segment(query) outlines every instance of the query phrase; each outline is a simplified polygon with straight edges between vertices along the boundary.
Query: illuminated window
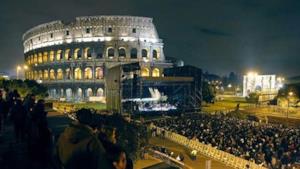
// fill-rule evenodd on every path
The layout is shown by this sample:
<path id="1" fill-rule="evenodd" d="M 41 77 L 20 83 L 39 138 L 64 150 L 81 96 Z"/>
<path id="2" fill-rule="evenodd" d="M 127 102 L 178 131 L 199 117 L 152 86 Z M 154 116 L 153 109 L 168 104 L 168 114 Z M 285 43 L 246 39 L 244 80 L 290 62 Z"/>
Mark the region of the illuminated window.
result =
<path id="1" fill-rule="evenodd" d="M 35 64 L 38 63 L 38 58 L 37 54 L 34 54 L 34 62 Z"/>
<path id="2" fill-rule="evenodd" d="M 81 52 L 80 48 L 76 48 L 74 51 L 74 59 L 80 59 L 81 57 Z"/>
<path id="3" fill-rule="evenodd" d="M 150 72 L 148 68 L 142 68 L 141 71 L 141 75 L 142 77 L 146 77 L 150 76 Z"/>
<path id="4" fill-rule="evenodd" d="M 107 55 L 109 58 L 113 58 L 114 56 L 114 49 L 113 48 L 109 48 L 107 51 Z"/>
<path id="5" fill-rule="evenodd" d="M 84 49 L 84 58 L 89 59 L 91 59 L 92 55 L 91 56 L 91 51 L 89 47 L 88 47 Z"/>
<path id="6" fill-rule="evenodd" d="M 61 60 L 62 58 L 62 50 L 58 50 L 56 54 L 56 60 Z"/>
<path id="7" fill-rule="evenodd" d="M 43 59 L 42 56 L 43 58 L 42 53 L 38 53 L 38 63 L 43 63 Z"/>
<path id="8" fill-rule="evenodd" d="M 82 72 L 80 68 L 76 68 L 74 72 L 74 76 L 76 80 L 78 80 L 82 79 Z"/>
<path id="9" fill-rule="evenodd" d="M 97 67 L 95 70 L 95 78 L 98 79 L 102 79 L 103 77 L 103 69 L 101 67 Z"/>
<path id="10" fill-rule="evenodd" d="M 119 57 L 126 57 L 126 52 L 124 48 L 120 48 L 118 51 L 119 55 Z"/>
<path id="11" fill-rule="evenodd" d="M 63 78 L 63 73 L 62 69 L 58 69 L 57 72 L 57 80 L 62 80 Z"/>
<path id="12" fill-rule="evenodd" d="M 65 52 L 65 59 L 67 60 L 71 60 L 70 49 L 66 49 Z"/>
<path id="13" fill-rule="evenodd" d="M 65 75 L 66 79 L 69 79 L 67 80 L 71 79 L 71 75 L 70 70 L 68 67 L 65 71 Z"/>
<path id="14" fill-rule="evenodd" d="M 87 68 L 85 69 L 84 78 L 87 79 L 92 79 L 92 69 L 91 68 Z"/>
<path id="15" fill-rule="evenodd" d="M 88 88 L 86 91 L 86 97 L 88 97 L 93 96 L 93 92 L 91 88 Z"/>
<path id="16" fill-rule="evenodd" d="M 39 73 L 38 79 L 41 80 L 43 79 L 43 71 L 40 70 Z"/>
<path id="17" fill-rule="evenodd" d="M 48 80 L 49 76 L 48 78 L 48 70 L 44 70 L 44 80 Z"/>
<path id="18" fill-rule="evenodd" d="M 148 53 L 146 49 L 142 49 L 142 56 L 143 58 L 147 58 L 148 57 Z"/>
<path id="19" fill-rule="evenodd" d="M 50 55 L 49 58 L 50 62 L 53 62 L 54 60 L 54 51 L 50 51 Z"/>
<path id="20" fill-rule="evenodd" d="M 98 88 L 97 91 L 97 95 L 98 97 L 102 97 L 104 94 L 104 90 L 102 88 Z"/>
<path id="21" fill-rule="evenodd" d="M 159 77 L 160 76 L 160 72 L 158 68 L 154 68 L 152 72 L 152 77 Z"/>
<path id="22" fill-rule="evenodd" d="M 50 80 L 55 80 L 55 71 L 52 69 L 51 69 L 49 74 Z"/>
<path id="23" fill-rule="evenodd" d="M 45 64 L 48 60 L 48 52 L 44 52 L 43 55 L 43 61 Z"/>

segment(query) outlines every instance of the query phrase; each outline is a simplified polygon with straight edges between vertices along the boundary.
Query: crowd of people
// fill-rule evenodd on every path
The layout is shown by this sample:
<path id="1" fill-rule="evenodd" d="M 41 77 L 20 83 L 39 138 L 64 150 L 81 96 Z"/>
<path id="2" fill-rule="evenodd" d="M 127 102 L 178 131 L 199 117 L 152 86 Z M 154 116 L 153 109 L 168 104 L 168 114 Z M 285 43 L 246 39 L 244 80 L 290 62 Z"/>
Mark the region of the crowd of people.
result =
<path id="1" fill-rule="evenodd" d="M 4 96 L 4 92 L 0 90 L 0 131 L 1 135 L 3 134 L 7 124 L 12 123 L 14 130 L 15 139 L 13 144 L 26 144 L 28 155 L 28 157 L 31 162 L 32 167 L 36 167 L 38 166 L 48 168 L 51 157 L 51 149 L 53 142 L 51 130 L 48 128 L 47 117 L 47 113 L 45 110 L 45 101 L 41 99 L 41 100 L 36 101 L 35 95 L 29 93 L 23 100 L 17 90 L 13 90 L 15 91 L 7 92 Z"/>
<path id="2" fill-rule="evenodd" d="M 123 148 L 117 144 L 116 130 L 113 126 L 104 128 L 101 123 L 95 124 L 95 115 L 90 109 L 82 109 L 75 112 L 76 120 L 72 120 L 68 127 L 60 134 L 58 138 L 54 138 L 54 135 L 48 125 L 47 118 L 47 113 L 45 110 L 45 100 L 36 100 L 35 95 L 31 94 L 27 95 L 25 98 L 21 98 L 17 90 L 3 94 L 0 89 L 0 135 L 4 134 L 9 125 L 13 125 L 15 138 L 10 145 L 13 146 L 20 144 L 27 146 L 26 154 L 21 158 L 26 158 L 29 162 L 22 168 L 28 168 L 32 169 L 36 168 L 41 169 L 83 169 L 133 169 L 133 164 L 131 159 L 127 157 L 127 154 Z M 0 154 L 0 159 L 5 159 L 9 159 L 1 156 L 8 156 L 5 152 L 4 154 Z M 11 161 L 4 161 L 5 164 L 10 163 L 15 163 L 12 158 Z M 12 168 L 9 166 L 0 166 L 6 168 Z"/>
<path id="3" fill-rule="evenodd" d="M 269 168 L 290 168 L 300 162 L 300 128 L 284 127 L 283 125 L 273 124 L 262 124 L 248 120 L 242 120 L 232 117 L 228 117 L 225 115 L 211 115 L 203 113 L 201 114 L 192 114 L 171 118 L 154 121 L 155 125 L 166 130 L 174 132 L 185 136 L 190 139 L 194 139 L 205 144 L 208 144 L 219 149 L 251 161 Z"/>

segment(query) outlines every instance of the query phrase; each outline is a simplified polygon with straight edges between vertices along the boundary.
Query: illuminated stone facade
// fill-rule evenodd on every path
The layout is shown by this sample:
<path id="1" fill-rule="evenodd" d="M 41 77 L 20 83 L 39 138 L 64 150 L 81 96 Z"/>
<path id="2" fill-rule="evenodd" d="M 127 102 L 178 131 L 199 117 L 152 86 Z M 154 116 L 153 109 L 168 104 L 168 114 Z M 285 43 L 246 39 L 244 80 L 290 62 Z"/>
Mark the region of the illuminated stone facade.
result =
<path id="1" fill-rule="evenodd" d="M 159 38 L 155 27 L 152 18 L 143 17 L 121 16 L 90 16 L 86 17 L 78 17 L 72 22 L 55 21 L 37 26 L 27 31 L 23 36 L 23 40 L 25 61 L 29 68 L 25 73 L 27 79 L 37 80 L 48 87 L 50 98 L 55 99 L 63 98 L 69 101 L 85 101 L 92 97 L 100 97 L 105 98 L 105 76 L 108 69 L 117 65 L 135 62 L 139 62 L 142 70 L 135 72 L 141 76 L 151 76 L 156 77 L 163 76 L 163 68 L 171 66 L 171 63 L 167 63 L 164 56 L 162 40 Z"/>

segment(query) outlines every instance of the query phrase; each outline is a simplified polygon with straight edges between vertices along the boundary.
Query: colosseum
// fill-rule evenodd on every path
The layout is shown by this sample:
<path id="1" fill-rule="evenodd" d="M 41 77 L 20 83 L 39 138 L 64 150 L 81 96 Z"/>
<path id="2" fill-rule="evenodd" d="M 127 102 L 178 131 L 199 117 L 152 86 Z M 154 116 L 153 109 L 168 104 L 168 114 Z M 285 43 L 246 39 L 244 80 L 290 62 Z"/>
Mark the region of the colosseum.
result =
<path id="1" fill-rule="evenodd" d="M 29 68 L 25 73 L 26 79 L 36 80 L 48 87 L 50 99 L 64 99 L 67 101 L 86 101 L 93 97 L 97 97 L 104 101 L 106 90 L 106 71 L 115 65 L 135 62 L 140 64 L 141 69 L 136 73 L 141 76 L 159 77 L 163 75 L 163 68 L 170 67 L 171 63 L 166 63 L 163 48 L 163 42 L 159 37 L 153 22 L 153 18 L 129 16 L 88 16 L 86 17 L 78 17 L 71 22 L 55 21 L 36 26 L 24 33 L 23 38 L 24 51 L 25 61 Z"/>

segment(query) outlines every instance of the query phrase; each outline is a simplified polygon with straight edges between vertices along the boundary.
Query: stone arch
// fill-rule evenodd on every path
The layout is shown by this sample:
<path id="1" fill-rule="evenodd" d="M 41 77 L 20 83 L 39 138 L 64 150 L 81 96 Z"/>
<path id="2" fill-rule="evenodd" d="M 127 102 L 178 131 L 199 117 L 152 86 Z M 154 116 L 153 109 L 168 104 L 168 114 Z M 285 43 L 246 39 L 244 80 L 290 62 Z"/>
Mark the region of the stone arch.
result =
<path id="1" fill-rule="evenodd" d="M 73 99 L 73 95 L 72 90 L 71 88 L 67 88 L 66 91 L 66 100 L 69 101 Z"/>
<path id="2" fill-rule="evenodd" d="M 74 71 L 74 79 L 77 80 L 81 80 L 82 78 L 82 72 L 80 68 L 76 68 Z"/>
<path id="3" fill-rule="evenodd" d="M 137 53 L 138 53 L 136 48 L 132 48 L 130 52 L 130 55 L 131 59 L 136 59 L 137 57 Z"/>
<path id="4" fill-rule="evenodd" d="M 85 94 L 87 98 L 93 96 L 93 90 L 91 88 L 87 88 L 89 89 L 86 89 L 86 94 Z"/>
<path id="5" fill-rule="evenodd" d="M 62 50 L 57 50 L 56 55 L 56 60 L 58 61 L 62 59 Z"/>
<path id="6" fill-rule="evenodd" d="M 71 72 L 70 68 L 66 68 L 68 69 L 65 69 L 65 79 L 70 80 L 71 78 Z"/>
<path id="7" fill-rule="evenodd" d="M 119 58 L 120 57 L 125 58 L 126 56 L 126 51 L 124 47 L 120 47 L 118 51 Z"/>
<path id="8" fill-rule="evenodd" d="M 83 93 L 81 88 L 78 88 L 76 93 L 77 99 L 78 101 L 82 100 L 83 96 Z"/>
<path id="9" fill-rule="evenodd" d="M 43 61 L 44 63 L 48 62 L 48 52 L 44 52 L 43 55 Z"/>
<path id="10" fill-rule="evenodd" d="M 55 98 L 57 97 L 57 92 L 55 88 L 51 88 L 53 89 L 50 89 L 50 94 L 49 92 L 50 97 Z"/>
<path id="11" fill-rule="evenodd" d="M 93 76 L 92 69 L 90 67 L 86 67 L 88 68 L 85 68 L 84 74 L 84 78 L 87 79 L 92 79 L 93 78 L 92 74 Z"/>
<path id="12" fill-rule="evenodd" d="M 49 61 L 52 62 L 54 61 L 54 51 L 50 51 L 49 56 Z"/>
<path id="13" fill-rule="evenodd" d="M 109 47 L 108 49 L 107 47 L 107 57 L 109 58 L 113 58 L 114 56 L 114 51 L 115 51 L 113 47 Z"/>
<path id="14" fill-rule="evenodd" d="M 157 50 L 154 49 L 152 52 L 152 58 L 154 59 L 158 59 L 159 57 L 159 52 L 158 54 Z"/>
<path id="15" fill-rule="evenodd" d="M 82 53 L 80 48 L 76 48 L 74 51 L 74 59 L 81 59 L 81 53 Z"/>
<path id="16" fill-rule="evenodd" d="M 58 69 L 57 71 L 57 75 L 56 79 L 58 80 L 62 80 L 63 78 L 63 73 L 62 69 Z"/>
<path id="17" fill-rule="evenodd" d="M 71 60 L 72 58 L 70 53 L 70 49 L 66 49 L 64 54 L 65 58 L 65 60 Z"/>
<path id="18" fill-rule="evenodd" d="M 148 68 L 143 67 L 141 70 L 141 75 L 142 77 L 146 77 L 150 76 L 150 72 Z"/>
<path id="19" fill-rule="evenodd" d="M 91 51 L 90 47 L 86 47 L 84 50 L 84 58 L 87 59 L 91 59 L 92 57 Z"/>
<path id="20" fill-rule="evenodd" d="M 39 71 L 38 80 L 42 80 L 43 78 L 43 71 L 41 70 Z"/>
<path id="21" fill-rule="evenodd" d="M 50 80 L 55 80 L 55 73 L 54 69 L 51 69 L 49 73 L 49 76 Z"/>
<path id="22" fill-rule="evenodd" d="M 146 49 L 142 49 L 141 54 L 142 54 L 142 58 L 148 58 L 148 51 Z"/>
<path id="23" fill-rule="evenodd" d="M 97 91 L 96 95 L 99 97 L 103 97 L 104 95 L 104 90 L 102 88 L 98 88 Z"/>
<path id="24" fill-rule="evenodd" d="M 40 53 L 38 53 L 38 63 L 43 63 L 43 55 L 40 51 Z"/>
<path id="25" fill-rule="evenodd" d="M 158 68 L 154 68 L 152 71 L 152 77 L 159 77 L 160 75 L 160 70 Z"/>
<path id="26" fill-rule="evenodd" d="M 48 80 L 49 76 L 49 75 L 48 72 L 49 74 L 48 70 L 44 70 L 44 80 Z"/>
<path id="27" fill-rule="evenodd" d="M 95 72 L 95 79 L 102 79 L 103 77 L 103 71 L 102 67 L 96 67 Z"/>

